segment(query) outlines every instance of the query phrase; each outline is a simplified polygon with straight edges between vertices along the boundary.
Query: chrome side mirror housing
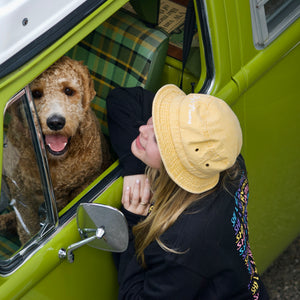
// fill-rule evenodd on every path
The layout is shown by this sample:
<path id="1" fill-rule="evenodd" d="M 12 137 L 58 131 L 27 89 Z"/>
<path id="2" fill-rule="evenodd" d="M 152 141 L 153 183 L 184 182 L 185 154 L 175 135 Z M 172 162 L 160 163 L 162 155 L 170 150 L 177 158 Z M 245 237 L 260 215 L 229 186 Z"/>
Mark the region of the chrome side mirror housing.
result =
<path id="1" fill-rule="evenodd" d="M 122 252 L 127 249 L 129 237 L 127 223 L 123 214 L 117 209 L 107 205 L 92 203 L 84 203 L 79 205 L 77 212 L 77 226 L 82 240 L 69 246 L 66 251 L 65 249 L 59 249 L 59 257 L 63 259 L 67 258 L 69 262 L 74 262 L 74 256 L 73 251 L 78 248 L 86 244 L 92 247 L 102 250 L 113 252 Z"/>

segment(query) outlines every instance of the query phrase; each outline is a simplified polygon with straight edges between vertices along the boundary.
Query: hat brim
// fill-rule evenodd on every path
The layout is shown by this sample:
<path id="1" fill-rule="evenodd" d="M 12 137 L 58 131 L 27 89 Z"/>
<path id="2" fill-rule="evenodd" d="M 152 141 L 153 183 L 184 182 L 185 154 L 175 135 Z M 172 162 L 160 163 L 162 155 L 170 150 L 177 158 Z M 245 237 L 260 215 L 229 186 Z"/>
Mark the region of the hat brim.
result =
<path id="1" fill-rule="evenodd" d="M 180 158 L 177 152 L 178 147 L 175 143 L 180 143 L 180 129 L 179 118 L 180 106 L 186 95 L 183 91 L 173 84 L 169 84 L 162 87 L 156 94 L 153 102 L 152 113 L 154 129 L 156 138 L 163 163 L 168 174 L 175 183 L 185 190 L 191 193 L 201 193 L 209 190 L 216 186 L 219 180 L 219 174 L 209 178 L 199 178 L 188 171 L 181 162 Z"/>

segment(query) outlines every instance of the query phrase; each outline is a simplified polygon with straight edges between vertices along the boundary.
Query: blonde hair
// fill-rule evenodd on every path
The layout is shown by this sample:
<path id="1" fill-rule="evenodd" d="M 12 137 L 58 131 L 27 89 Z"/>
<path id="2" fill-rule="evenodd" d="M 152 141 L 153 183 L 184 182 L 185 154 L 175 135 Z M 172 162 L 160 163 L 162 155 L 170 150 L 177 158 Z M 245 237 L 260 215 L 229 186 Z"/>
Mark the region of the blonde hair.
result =
<path id="1" fill-rule="evenodd" d="M 156 241 L 163 250 L 170 252 L 179 254 L 185 253 L 174 249 L 172 249 L 162 242 L 161 236 L 166 230 L 172 226 L 181 214 L 193 203 L 202 199 L 212 193 L 221 186 L 227 190 L 226 185 L 227 178 L 231 181 L 235 179 L 239 172 L 237 161 L 234 166 L 220 174 L 220 179 L 217 186 L 210 190 L 200 194 L 193 194 L 184 190 L 175 183 L 169 176 L 163 166 L 158 170 L 147 168 L 147 175 L 150 181 L 151 188 L 153 193 L 152 202 L 155 203 L 151 212 L 144 220 L 133 227 L 133 233 L 135 237 L 135 242 L 136 254 L 143 267 L 146 267 L 144 255 L 144 251 L 151 242 Z"/>

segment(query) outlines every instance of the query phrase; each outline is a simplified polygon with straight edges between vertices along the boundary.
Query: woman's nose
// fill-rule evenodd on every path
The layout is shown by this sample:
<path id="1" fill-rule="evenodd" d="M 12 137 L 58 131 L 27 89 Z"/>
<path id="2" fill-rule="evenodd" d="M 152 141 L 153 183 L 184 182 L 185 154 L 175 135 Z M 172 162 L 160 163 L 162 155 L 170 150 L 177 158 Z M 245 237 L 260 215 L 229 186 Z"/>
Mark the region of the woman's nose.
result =
<path id="1" fill-rule="evenodd" d="M 149 126 L 145 125 L 143 125 L 139 127 L 139 131 L 141 135 L 142 134 L 145 138 L 147 135 L 147 127 Z"/>

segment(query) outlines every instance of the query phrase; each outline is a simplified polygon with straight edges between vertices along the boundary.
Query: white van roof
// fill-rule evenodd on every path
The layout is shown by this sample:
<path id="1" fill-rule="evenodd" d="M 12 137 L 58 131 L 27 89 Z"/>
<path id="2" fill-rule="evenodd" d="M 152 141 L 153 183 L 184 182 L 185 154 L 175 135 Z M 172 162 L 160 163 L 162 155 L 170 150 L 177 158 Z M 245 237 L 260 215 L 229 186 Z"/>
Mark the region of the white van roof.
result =
<path id="1" fill-rule="evenodd" d="M 0 0 L 0 65 L 14 55 L 23 48 L 39 37 L 73 11 L 87 0 L 53 0 L 49 1 L 33 0 Z"/>

